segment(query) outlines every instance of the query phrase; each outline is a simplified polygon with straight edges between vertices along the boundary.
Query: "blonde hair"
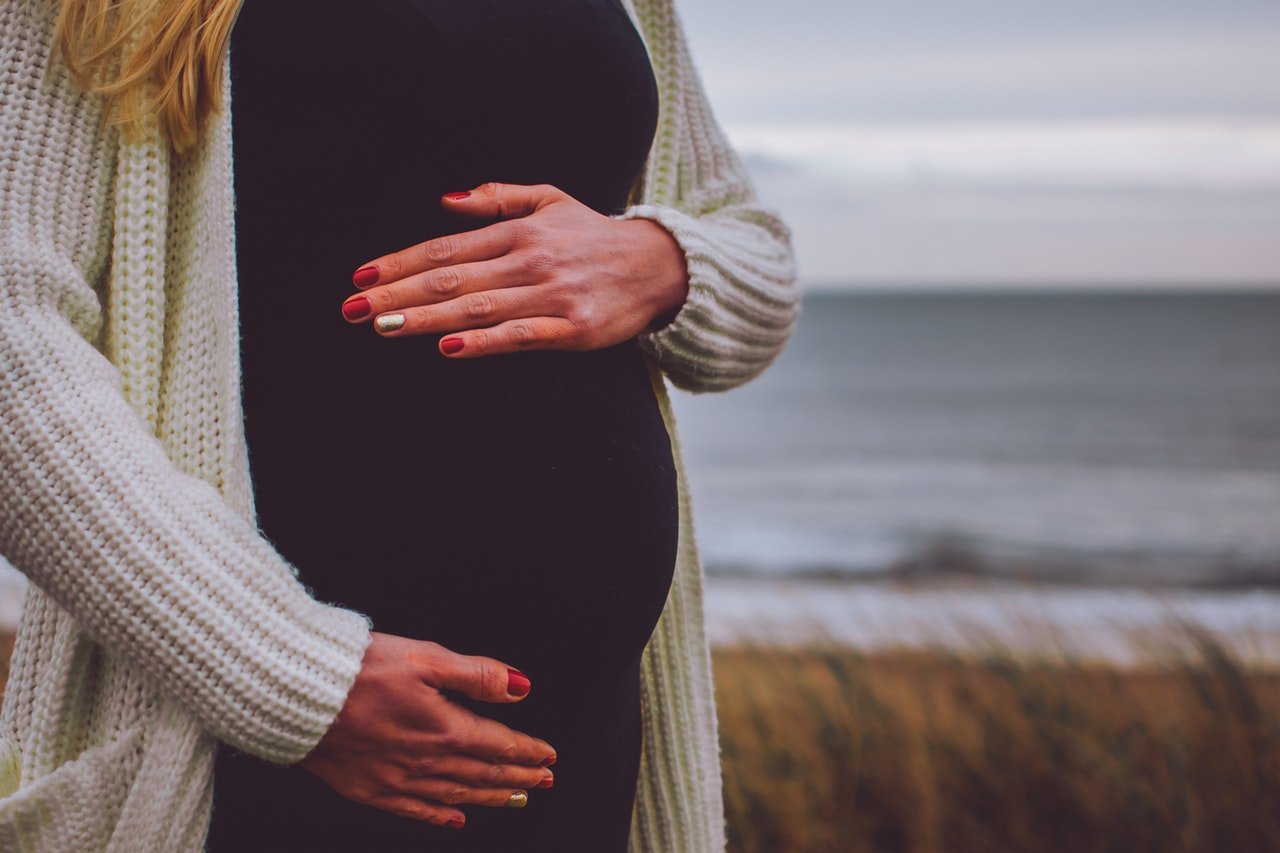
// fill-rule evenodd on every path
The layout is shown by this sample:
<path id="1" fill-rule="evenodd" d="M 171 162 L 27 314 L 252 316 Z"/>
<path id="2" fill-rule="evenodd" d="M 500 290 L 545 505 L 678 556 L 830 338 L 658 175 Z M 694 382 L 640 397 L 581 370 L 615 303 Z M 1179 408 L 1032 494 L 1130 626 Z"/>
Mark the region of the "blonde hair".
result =
<path id="1" fill-rule="evenodd" d="M 223 108 L 223 63 L 230 35 L 243 0 L 62 0 L 53 39 L 75 81 L 86 90 L 105 95 L 108 119 L 121 127 L 127 139 L 138 139 L 143 117 L 154 114 L 173 148 L 180 153 L 194 146 L 208 117 Z"/>

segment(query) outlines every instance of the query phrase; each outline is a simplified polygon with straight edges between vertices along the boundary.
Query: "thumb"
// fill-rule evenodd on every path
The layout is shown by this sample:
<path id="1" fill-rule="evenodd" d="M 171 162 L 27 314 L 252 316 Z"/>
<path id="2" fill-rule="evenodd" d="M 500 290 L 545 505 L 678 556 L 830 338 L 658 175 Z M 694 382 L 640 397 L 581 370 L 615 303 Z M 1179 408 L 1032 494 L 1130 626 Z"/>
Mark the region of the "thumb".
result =
<path id="1" fill-rule="evenodd" d="M 458 654 L 435 644 L 429 644 L 435 647 L 428 656 L 427 673 L 423 679 L 436 689 L 456 691 L 479 701 L 511 703 L 523 699 L 531 691 L 531 681 L 524 673 L 493 658 Z"/>
<path id="2" fill-rule="evenodd" d="M 511 219 L 530 215 L 548 204 L 569 197 L 563 191 L 549 184 L 528 185 L 487 182 L 466 192 L 450 193 L 442 196 L 442 203 L 446 211 L 483 218 Z"/>

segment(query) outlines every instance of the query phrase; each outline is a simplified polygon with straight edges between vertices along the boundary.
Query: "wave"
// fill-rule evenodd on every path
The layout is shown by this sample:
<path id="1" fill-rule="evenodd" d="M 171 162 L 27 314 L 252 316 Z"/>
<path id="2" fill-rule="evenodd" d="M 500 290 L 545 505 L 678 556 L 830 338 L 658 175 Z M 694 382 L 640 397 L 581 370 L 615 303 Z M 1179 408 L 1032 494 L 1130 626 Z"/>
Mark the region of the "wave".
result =
<path id="1" fill-rule="evenodd" d="M 718 577 L 768 577 L 783 578 L 915 581 L 970 578 L 1107 587 L 1280 588 L 1280 554 L 1210 551 L 1099 550 L 1010 541 L 958 531 L 939 531 L 926 534 L 868 537 L 860 541 L 845 539 L 843 553 L 835 553 L 834 542 L 815 539 L 807 542 L 795 534 L 757 530 L 750 541 L 700 541 L 706 573 Z"/>

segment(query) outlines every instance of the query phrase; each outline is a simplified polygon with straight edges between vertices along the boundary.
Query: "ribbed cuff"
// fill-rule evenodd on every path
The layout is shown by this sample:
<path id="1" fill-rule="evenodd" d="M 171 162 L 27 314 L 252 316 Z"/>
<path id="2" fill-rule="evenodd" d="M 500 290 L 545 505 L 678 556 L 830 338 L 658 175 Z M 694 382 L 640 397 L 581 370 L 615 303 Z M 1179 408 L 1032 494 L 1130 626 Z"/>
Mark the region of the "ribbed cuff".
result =
<path id="1" fill-rule="evenodd" d="M 369 617 L 356 611 L 317 602 L 317 637 L 303 655 L 287 663 L 295 675 L 287 694 L 273 697 L 283 711 L 279 716 L 279 725 L 260 729 L 247 736 L 240 748 L 270 762 L 287 765 L 300 761 L 312 751 L 332 726 L 343 706 L 362 666 L 364 655 L 371 640 L 372 622 Z M 275 715 L 265 714 L 259 719 L 269 719 Z"/>
<path id="2" fill-rule="evenodd" d="M 642 218 L 656 222 L 670 232 L 683 251 L 689 275 L 688 293 L 684 303 L 669 323 L 656 330 L 642 332 L 638 337 L 640 345 L 654 356 L 660 364 L 679 349 L 672 344 L 698 334 L 698 327 L 705 329 L 709 327 L 717 309 L 714 286 L 716 279 L 712 249 L 703 235 L 696 218 L 671 206 L 650 204 L 634 204 L 612 218 L 623 220 Z"/>

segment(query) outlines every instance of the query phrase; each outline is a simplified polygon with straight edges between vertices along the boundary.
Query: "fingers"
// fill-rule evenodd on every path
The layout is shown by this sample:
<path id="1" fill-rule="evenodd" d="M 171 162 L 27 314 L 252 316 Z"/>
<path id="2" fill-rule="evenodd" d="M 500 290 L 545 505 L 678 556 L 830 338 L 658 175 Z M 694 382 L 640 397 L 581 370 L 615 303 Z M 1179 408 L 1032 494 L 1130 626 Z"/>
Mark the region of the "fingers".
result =
<path id="1" fill-rule="evenodd" d="M 376 287 L 348 298 L 342 305 L 343 317 L 352 322 L 358 322 L 379 314 L 413 308 L 428 309 L 427 313 L 442 318 L 447 316 L 458 319 L 482 318 L 488 315 L 484 300 L 499 297 L 500 292 L 532 284 L 539 279 L 518 256 L 506 256 L 498 260 L 451 266 L 415 275 L 390 285 Z M 553 287 L 539 288 L 544 308 L 550 309 L 553 302 L 558 307 L 561 302 L 560 289 Z"/>
<path id="2" fill-rule="evenodd" d="M 496 721 L 479 715 L 459 706 L 458 710 L 463 716 L 451 736 L 451 752 L 461 753 L 497 764 L 519 764 L 545 766 L 555 762 L 555 752 L 545 741 L 511 729 Z"/>
<path id="3" fill-rule="evenodd" d="M 499 221 L 477 230 L 444 236 L 423 242 L 403 250 L 376 258 L 360 267 L 353 275 L 354 286 L 362 289 L 393 282 L 414 274 L 455 264 L 490 259 L 506 254 L 517 242 L 519 230 L 509 221 L 530 215 L 548 204 L 573 199 L 565 192 L 549 184 L 525 185 L 488 182 L 457 198 L 452 194 L 442 197 L 441 203 L 448 211 L 480 218 L 495 218 Z"/>
<path id="4" fill-rule="evenodd" d="M 442 777 L 476 788 L 501 788 L 515 790 L 550 788 L 554 783 L 554 776 L 551 770 L 540 766 L 497 763 L 459 754 L 436 756 L 424 756 L 417 759 L 405 759 L 402 763 L 406 777 L 413 778 Z"/>
<path id="5" fill-rule="evenodd" d="M 560 317 L 539 316 L 507 320 L 489 328 L 461 331 L 441 340 L 440 350 L 451 357 L 464 358 L 494 355 L 528 350 L 549 349 L 575 350 L 581 348 L 578 342 L 580 329 L 572 320 Z"/>
<path id="6" fill-rule="evenodd" d="M 519 701 L 531 691 L 531 681 L 524 673 L 488 656 L 458 654 L 434 642 L 424 641 L 417 644 L 423 683 L 437 690 L 451 690 L 480 701 L 509 703 Z M 511 729 L 491 719 L 482 717 L 459 704 L 450 702 L 448 708 L 448 725 L 436 746 L 443 747 L 444 755 L 461 753 L 492 763 L 546 766 L 555 762 L 555 751 L 545 741 Z"/>
<path id="7" fill-rule="evenodd" d="M 467 358 L 539 349 L 577 350 L 587 347 L 587 318 L 580 312 L 573 316 L 552 316 L 563 304 L 554 287 L 521 286 L 495 290 L 477 291 L 437 305 L 407 307 L 375 314 L 367 305 L 357 304 L 364 296 L 353 297 L 344 307 L 344 313 L 350 323 L 371 319 L 379 336 L 394 338 L 432 333 L 453 333 L 439 341 L 439 351 L 446 356 Z"/>
<path id="8" fill-rule="evenodd" d="M 459 805 L 468 804 L 499 808 L 522 808 L 527 803 L 528 795 L 525 790 L 514 788 L 482 788 L 467 785 L 448 778 L 436 777 L 429 777 L 418 779 L 408 779 L 402 785 L 402 790 L 408 795 L 449 805 Z"/>
<path id="9" fill-rule="evenodd" d="M 457 264 L 493 259 L 506 254 L 516 245 L 519 229 L 511 222 L 498 222 L 480 229 L 441 236 L 375 259 L 360 267 L 353 276 L 353 284 L 362 289 L 388 284 L 418 273 Z"/>
<path id="10" fill-rule="evenodd" d="M 550 184 L 527 185 L 487 182 L 465 194 L 452 194 L 444 196 L 442 203 L 446 210 L 470 216 L 494 218 L 505 220 L 529 215 L 548 204 L 572 198 L 568 194 Z"/>
<path id="11" fill-rule="evenodd" d="M 462 828 L 465 824 L 465 816 L 457 807 L 461 805 L 477 805 L 498 808 L 524 808 L 528 802 L 527 790 L 514 787 L 483 788 L 470 786 L 449 778 L 429 777 L 425 778 L 408 778 L 397 787 L 396 792 L 373 797 L 367 803 L 402 816 L 453 828 Z M 537 787 L 552 787 L 549 783 Z"/>
<path id="12" fill-rule="evenodd" d="M 412 796 L 392 794 L 371 798 L 366 804 L 412 819 L 460 830 L 465 824 L 465 815 L 461 810 L 438 803 L 429 803 Z"/>
<path id="13" fill-rule="evenodd" d="M 460 332 L 452 338 L 471 345 L 468 355 L 560 346 L 568 349 L 577 326 L 569 317 L 556 316 L 559 303 L 553 290 L 539 287 L 516 287 L 503 290 L 478 291 L 435 306 L 416 306 L 379 314 L 373 318 L 374 329 L 385 338 L 429 333 Z M 528 323 L 528 328 L 494 328 L 505 322 Z M 450 355 L 463 347 L 446 348 L 442 350 Z M 487 335 L 476 336 L 470 331 L 459 330 L 486 331 Z"/>
<path id="14" fill-rule="evenodd" d="M 436 643 L 423 642 L 421 659 L 423 671 L 422 680 L 429 685 L 441 690 L 453 690 L 480 701 L 508 703 L 518 701 L 530 692 L 531 682 L 524 673 L 497 660 L 486 656 L 458 654 Z"/>

